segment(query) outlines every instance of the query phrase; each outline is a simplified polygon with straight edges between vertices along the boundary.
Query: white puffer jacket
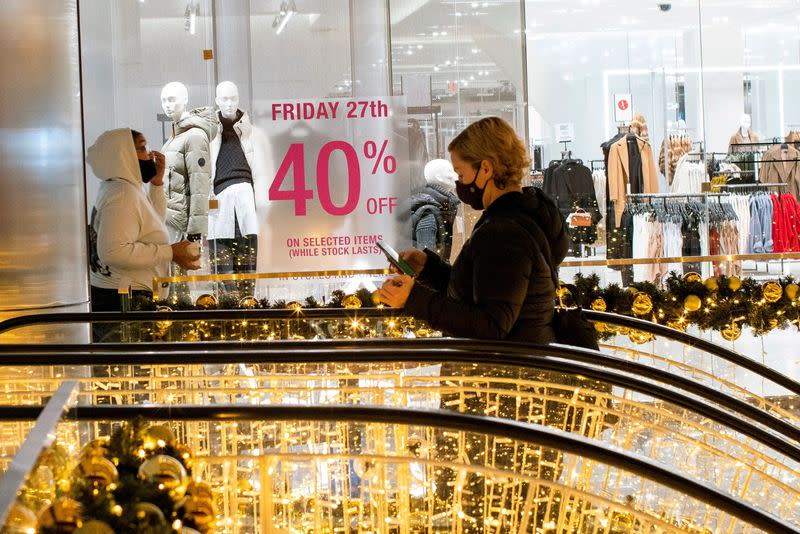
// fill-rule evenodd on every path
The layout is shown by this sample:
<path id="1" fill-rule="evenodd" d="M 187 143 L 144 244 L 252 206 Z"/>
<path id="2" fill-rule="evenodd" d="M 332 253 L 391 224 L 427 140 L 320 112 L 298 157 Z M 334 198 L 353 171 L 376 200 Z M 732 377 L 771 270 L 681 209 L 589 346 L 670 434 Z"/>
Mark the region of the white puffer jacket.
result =
<path id="1" fill-rule="evenodd" d="M 87 160 L 97 178 L 102 181 L 93 210 L 90 231 L 91 255 L 91 285 L 99 288 L 116 289 L 129 286 L 133 289 L 151 291 L 153 278 L 167 276 L 172 253 L 165 224 L 166 198 L 163 186 L 144 185 L 142 179 L 131 131 L 128 127 L 104 132 L 88 150 Z"/>

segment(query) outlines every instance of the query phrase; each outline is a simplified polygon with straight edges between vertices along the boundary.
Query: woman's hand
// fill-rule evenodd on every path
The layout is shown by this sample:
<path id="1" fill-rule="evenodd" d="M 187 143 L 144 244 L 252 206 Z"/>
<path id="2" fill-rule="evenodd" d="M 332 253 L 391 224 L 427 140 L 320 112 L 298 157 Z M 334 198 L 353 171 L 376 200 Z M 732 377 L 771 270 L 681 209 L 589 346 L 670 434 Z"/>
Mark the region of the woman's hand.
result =
<path id="1" fill-rule="evenodd" d="M 407 263 L 416 274 L 420 274 L 424 268 L 425 264 L 427 260 L 427 256 L 424 251 L 418 249 L 412 248 L 399 253 L 399 257 Z M 395 266 L 391 266 L 392 273 L 401 274 Z"/>
<path id="2" fill-rule="evenodd" d="M 391 307 L 400 308 L 404 307 L 414 284 L 414 279 L 408 275 L 402 274 L 386 280 L 379 290 L 379 298 L 381 302 Z"/>

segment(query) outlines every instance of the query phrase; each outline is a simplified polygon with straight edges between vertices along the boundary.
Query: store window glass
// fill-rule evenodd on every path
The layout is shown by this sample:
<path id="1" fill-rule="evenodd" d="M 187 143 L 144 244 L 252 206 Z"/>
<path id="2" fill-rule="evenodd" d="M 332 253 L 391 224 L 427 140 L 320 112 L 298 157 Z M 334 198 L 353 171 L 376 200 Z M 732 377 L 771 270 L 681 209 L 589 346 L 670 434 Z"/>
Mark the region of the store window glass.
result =
<path id="1" fill-rule="evenodd" d="M 468 125 L 486 116 L 499 116 L 508 121 L 523 139 L 527 136 L 526 127 L 521 5 L 517 2 L 481 1 L 392 0 L 390 4 L 392 80 L 394 94 L 402 94 L 406 99 L 412 124 L 409 136 L 413 159 L 428 161 L 438 158 L 449 158 L 446 148 L 449 142 Z M 450 257 L 454 259 L 480 213 L 468 207 L 461 207 L 453 232 L 453 245 Z"/>
<path id="2" fill-rule="evenodd" d="M 214 68 L 210 57 L 204 55 L 204 51 L 213 49 L 212 1 L 208 0 L 127 0 L 108 2 L 101 0 L 81 0 L 81 46 L 83 75 L 84 135 L 88 147 L 103 131 L 117 127 L 129 127 L 144 133 L 151 149 L 160 150 L 170 133 L 171 121 L 163 112 L 160 99 L 162 87 L 169 82 L 179 81 L 188 89 L 188 109 L 212 105 Z M 90 175 L 87 180 L 87 205 L 91 212 L 99 182 Z"/>
<path id="3" fill-rule="evenodd" d="M 725 193 L 725 201 L 733 205 L 738 215 L 737 226 L 739 238 L 736 247 L 726 247 L 724 236 L 710 235 L 712 252 L 754 254 L 758 260 L 744 261 L 740 268 L 748 276 L 766 275 L 779 264 L 766 254 L 800 252 L 792 222 L 800 186 L 800 153 L 797 149 L 800 129 L 800 107 L 795 96 L 800 88 L 800 40 L 797 35 L 800 24 L 800 4 L 789 0 L 777 0 L 768 2 L 733 2 L 703 1 L 701 12 L 703 27 L 703 81 L 710 179 L 717 188 Z"/>
<path id="4" fill-rule="evenodd" d="M 675 191 L 676 162 L 682 154 L 689 154 L 699 162 L 704 139 L 704 127 L 700 78 L 700 38 L 697 1 L 684 1 L 661 4 L 633 0 L 609 2 L 590 0 L 550 1 L 525 1 L 531 152 L 535 160 L 534 176 L 557 201 L 565 220 L 572 225 L 572 246 L 567 260 L 596 259 L 599 265 L 564 269 L 566 280 L 578 271 L 599 273 L 604 282 L 661 281 L 669 269 L 682 270 L 680 265 L 617 266 L 609 270 L 600 265 L 601 260 L 681 256 L 683 239 L 671 239 L 681 225 L 671 225 L 669 236 L 660 234 L 665 245 L 656 251 L 646 233 L 635 237 L 631 214 L 651 199 L 635 195 L 660 195 Z M 579 220 L 578 212 L 588 212 L 591 222 Z M 700 192 L 699 180 L 684 192 Z"/>

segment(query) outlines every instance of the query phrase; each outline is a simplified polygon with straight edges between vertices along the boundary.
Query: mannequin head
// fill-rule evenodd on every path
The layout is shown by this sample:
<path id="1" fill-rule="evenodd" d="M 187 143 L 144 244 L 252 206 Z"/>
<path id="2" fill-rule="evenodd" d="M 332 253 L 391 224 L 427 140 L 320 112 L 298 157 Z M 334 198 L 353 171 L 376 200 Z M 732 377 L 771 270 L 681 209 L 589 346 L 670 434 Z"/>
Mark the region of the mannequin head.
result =
<path id="1" fill-rule="evenodd" d="M 186 110 L 188 105 L 188 91 L 185 85 L 179 82 L 170 82 L 163 87 L 161 94 L 161 100 L 162 108 L 165 114 L 171 117 L 173 121 L 177 122 Z"/>
<path id="2" fill-rule="evenodd" d="M 457 177 L 452 165 L 449 161 L 442 159 L 434 159 L 427 163 L 424 168 L 424 177 L 429 185 L 437 184 L 444 187 L 448 190 L 452 191 L 455 187 L 455 181 Z"/>
<path id="3" fill-rule="evenodd" d="M 750 129 L 751 125 L 751 119 L 750 115 L 745 113 L 741 115 L 740 120 L 740 128 L 742 132 L 746 132 Z"/>
<path id="4" fill-rule="evenodd" d="M 233 83 L 229 81 L 223 81 L 216 87 L 216 97 L 215 102 L 219 109 L 221 114 L 225 119 L 232 120 L 236 118 L 239 102 L 239 94 L 237 86 Z"/>

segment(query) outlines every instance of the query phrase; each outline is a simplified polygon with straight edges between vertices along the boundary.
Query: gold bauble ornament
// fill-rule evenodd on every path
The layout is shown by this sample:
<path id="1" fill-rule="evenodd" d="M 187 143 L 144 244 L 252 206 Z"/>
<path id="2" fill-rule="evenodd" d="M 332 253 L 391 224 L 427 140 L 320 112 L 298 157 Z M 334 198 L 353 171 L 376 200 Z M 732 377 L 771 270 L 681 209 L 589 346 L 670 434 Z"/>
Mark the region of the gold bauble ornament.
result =
<path id="1" fill-rule="evenodd" d="M 345 297 L 342 302 L 344 308 L 349 309 L 357 309 L 361 308 L 362 304 L 361 300 L 356 296 L 356 295 L 352 294 Z"/>
<path id="2" fill-rule="evenodd" d="M 776 319 L 772 319 L 769 321 L 768 330 L 770 330 L 770 331 L 778 327 L 778 322 Z"/>
<path id="3" fill-rule="evenodd" d="M 635 315 L 646 315 L 652 312 L 653 306 L 652 299 L 648 294 L 644 293 L 638 293 L 634 299 L 632 306 L 632 310 Z"/>
<path id="4" fill-rule="evenodd" d="M 197 498 L 203 498 L 208 499 L 214 501 L 214 496 L 213 491 L 210 485 L 204 482 L 193 481 L 188 484 L 186 491 L 186 495 L 187 497 L 191 496 Z"/>
<path id="5" fill-rule="evenodd" d="M 428 338 L 432 336 L 433 332 L 431 329 L 424 327 L 420 327 L 422 328 L 417 329 L 415 333 L 418 338 Z"/>
<path id="6" fill-rule="evenodd" d="M 116 466 L 109 460 L 100 456 L 87 456 L 83 458 L 75 469 L 74 474 L 77 478 L 82 478 L 88 481 L 92 486 L 104 489 L 114 482 L 118 479 L 118 472 Z"/>
<path id="7" fill-rule="evenodd" d="M 201 294 L 195 302 L 195 305 L 201 308 L 205 309 L 209 309 L 216 308 L 218 304 L 216 297 L 210 294 Z"/>
<path id="8" fill-rule="evenodd" d="M 201 497 L 188 496 L 181 502 L 182 514 L 183 520 L 190 520 L 202 534 L 204 534 L 211 529 L 216 519 L 217 510 L 213 500 Z"/>
<path id="9" fill-rule="evenodd" d="M 61 533 L 71 533 L 81 526 L 81 512 L 82 508 L 80 503 L 70 498 L 61 498 L 40 512 L 37 518 L 37 525 L 38 529 L 54 529 Z"/>
<path id="10" fill-rule="evenodd" d="M 596 298 L 591 304 L 591 306 L 592 310 L 601 312 L 605 312 L 607 309 L 607 305 L 604 299 L 602 298 Z"/>
<path id="11" fill-rule="evenodd" d="M 741 287 L 742 286 L 742 282 L 738 277 L 734 276 L 728 278 L 728 286 L 730 290 L 734 292 L 738 291 Z"/>
<path id="12" fill-rule="evenodd" d="M 639 330 L 634 329 L 629 332 L 628 336 L 631 341 L 637 344 L 643 344 L 653 340 L 655 336 L 649 333 Z"/>
<path id="13" fill-rule="evenodd" d="M 2 532 L 10 534 L 28 534 L 35 531 L 37 524 L 37 518 L 35 513 L 19 502 L 15 502 L 11 507 L 6 517 L 5 525 Z"/>
<path id="14" fill-rule="evenodd" d="M 786 296 L 791 300 L 796 300 L 800 291 L 800 285 L 793 283 L 789 283 L 784 289 Z"/>
<path id="15" fill-rule="evenodd" d="M 377 306 L 381 304 L 380 298 L 378 289 L 377 291 L 372 292 L 371 295 L 371 299 L 374 306 Z"/>
<path id="16" fill-rule="evenodd" d="M 686 321 L 669 321 L 665 324 L 669 327 L 682 332 L 686 332 L 688 324 Z"/>
<path id="17" fill-rule="evenodd" d="M 721 334 L 725 340 L 730 341 L 735 341 L 740 337 L 742 332 L 740 327 L 736 322 L 732 322 L 722 330 Z"/>
<path id="18" fill-rule="evenodd" d="M 101 457 L 107 456 L 108 452 L 107 446 L 109 442 L 109 438 L 99 438 L 91 441 L 84 446 L 80 452 L 79 459 L 96 456 Z"/>
<path id="19" fill-rule="evenodd" d="M 139 531 L 149 531 L 163 529 L 166 525 L 166 520 L 162 511 L 162 510 L 152 503 L 145 502 L 141 502 L 134 505 L 137 526 Z"/>
<path id="20" fill-rule="evenodd" d="M 701 275 L 695 272 L 690 272 L 685 274 L 683 278 L 686 283 L 691 283 L 702 282 L 702 278 Z"/>
<path id="21" fill-rule="evenodd" d="M 90 520 L 82 525 L 81 527 L 74 532 L 74 534 L 115 534 L 113 529 L 106 523 L 101 521 L 95 520 Z"/>
<path id="22" fill-rule="evenodd" d="M 160 485 L 169 490 L 173 490 L 183 485 L 187 475 L 185 468 L 178 460 L 170 456 L 164 455 L 157 455 L 142 463 L 139 469 L 138 474 L 139 478 L 152 481 Z"/>
<path id="23" fill-rule="evenodd" d="M 684 300 L 684 309 L 689 312 L 695 312 L 699 310 L 702 306 L 702 302 L 700 298 L 696 295 L 688 295 Z"/>
<path id="24" fill-rule="evenodd" d="M 783 294 L 783 290 L 780 284 L 776 282 L 767 282 L 762 285 L 762 294 L 765 301 L 769 303 L 773 304 L 779 301 Z"/>
<path id="25" fill-rule="evenodd" d="M 292 302 L 289 302 L 285 305 L 286 309 L 289 309 L 299 313 L 302 311 L 302 304 L 298 302 L 294 301 L 290 301 Z"/>
<path id="26" fill-rule="evenodd" d="M 162 448 L 167 446 L 174 445 L 176 441 L 176 437 L 168 425 L 155 425 L 147 428 L 144 432 L 145 443 L 147 446 L 147 441 L 152 442 L 153 446 Z"/>
<path id="27" fill-rule="evenodd" d="M 239 300 L 238 307 L 244 309 L 253 309 L 258 307 L 258 300 L 251 296 L 246 296 Z"/>
<path id="28" fill-rule="evenodd" d="M 595 322 L 594 325 L 595 330 L 600 333 L 603 333 L 608 331 L 608 324 L 600 322 Z"/>
<path id="29" fill-rule="evenodd" d="M 708 290 L 713 292 L 718 290 L 719 288 L 718 280 L 713 277 L 711 277 L 706 279 L 703 283 L 704 285 Z"/>

